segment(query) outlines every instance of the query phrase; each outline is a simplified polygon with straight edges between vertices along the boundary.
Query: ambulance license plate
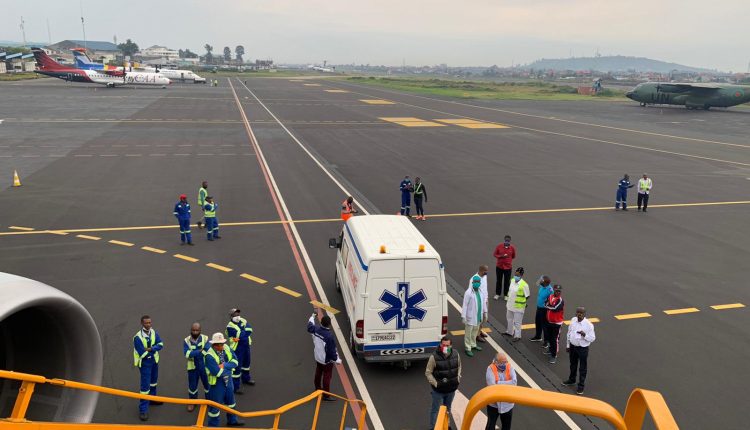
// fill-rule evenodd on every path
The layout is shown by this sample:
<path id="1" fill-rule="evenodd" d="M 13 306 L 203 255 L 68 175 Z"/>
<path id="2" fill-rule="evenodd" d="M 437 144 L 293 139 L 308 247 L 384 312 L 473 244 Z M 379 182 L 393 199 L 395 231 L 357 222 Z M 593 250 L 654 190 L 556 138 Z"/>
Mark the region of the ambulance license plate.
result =
<path id="1" fill-rule="evenodd" d="M 379 334 L 375 334 L 371 335 L 371 342 L 392 342 L 396 340 L 396 333 L 381 333 Z"/>

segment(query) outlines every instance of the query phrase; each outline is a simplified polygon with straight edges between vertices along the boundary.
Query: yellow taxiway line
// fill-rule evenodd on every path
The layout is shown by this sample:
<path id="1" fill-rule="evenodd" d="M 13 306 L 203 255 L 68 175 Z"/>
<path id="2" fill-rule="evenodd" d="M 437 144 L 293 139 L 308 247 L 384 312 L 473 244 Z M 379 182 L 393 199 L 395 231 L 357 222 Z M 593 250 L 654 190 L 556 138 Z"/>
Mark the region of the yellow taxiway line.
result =
<path id="1" fill-rule="evenodd" d="M 480 216 L 516 215 L 523 214 L 536 214 L 580 212 L 613 211 L 611 206 L 604 207 L 566 208 L 496 211 L 455 213 L 433 214 L 426 218 L 446 218 Z M 6 232 L 0 232 L 0 236 L 40 234 L 83 233 L 94 232 L 134 231 L 143 230 L 176 229 L 178 225 L 154 225 L 152 226 L 110 227 L 74 229 L 30 230 Z M 221 224 L 222 227 L 237 226 L 247 226 L 272 225 L 288 223 L 293 224 L 320 223 L 341 222 L 340 218 L 326 218 L 322 219 L 305 219 L 285 221 L 278 220 L 268 221 L 227 222 Z M 744 201 L 732 201 L 660 204 L 649 205 L 650 209 L 661 208 L 672 208 L 739 205 L 750 205 L 750 200 Z M 78 237 L 85 238 L 93 237 L 78 234 Z M 96 238 L 91 240 L 100 240 Z"/>

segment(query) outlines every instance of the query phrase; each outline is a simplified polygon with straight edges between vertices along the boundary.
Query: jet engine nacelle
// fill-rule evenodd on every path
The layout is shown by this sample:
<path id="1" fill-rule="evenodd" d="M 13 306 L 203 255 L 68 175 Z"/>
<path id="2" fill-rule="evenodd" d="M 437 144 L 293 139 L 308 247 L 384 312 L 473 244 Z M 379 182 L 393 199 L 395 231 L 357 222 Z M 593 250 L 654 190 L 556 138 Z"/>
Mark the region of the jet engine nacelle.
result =
<path id="1" fill-rule="evenodd" d="M 48 285 L 27 278 L 0 272 L 0 369 L 36 374 L 50 378 L 59 378 L 99 385 L 102 379 L 103 365 L 101 340 L 94 320 L 83 306 L 70 296 Z M 35 388 L 26 418 L 35 421 L 46 421 L 87 423 L 91 421 L 99 394 L 82 390 L 66 389 L 48 384 L 39 384 Z M 0 379 L 0 416 L 8 417 L 18 392 L 19 382 Z"/>

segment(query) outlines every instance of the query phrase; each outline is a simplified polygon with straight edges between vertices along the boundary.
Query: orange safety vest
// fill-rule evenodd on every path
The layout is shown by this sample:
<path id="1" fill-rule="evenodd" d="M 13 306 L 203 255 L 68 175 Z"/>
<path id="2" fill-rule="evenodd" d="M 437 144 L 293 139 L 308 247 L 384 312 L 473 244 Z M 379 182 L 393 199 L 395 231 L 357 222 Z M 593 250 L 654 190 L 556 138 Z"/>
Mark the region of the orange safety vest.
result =
<path id="1" fill-rule="evenodd" d="M 499 381 L 499 370 L 496 364 L 492 363 L 489 367 L 490 367 L 493 373 L 495 380 L 496 385 Z M 503 380 L 507 381 L 511 381 L 511 367 L 509 362 L 507 363 L 506 364 L 506 368 L 504 373 L 505 379 Z"/>
<path id="2" fill-rule="evenodd" d="M 350 205 L 346 199 L 342 202 L 341 214 L 341 218 L 343 221 L 347 221 L 351 216 L 352 218 L 352 212 L 353 208 L 351 204 Z"/>

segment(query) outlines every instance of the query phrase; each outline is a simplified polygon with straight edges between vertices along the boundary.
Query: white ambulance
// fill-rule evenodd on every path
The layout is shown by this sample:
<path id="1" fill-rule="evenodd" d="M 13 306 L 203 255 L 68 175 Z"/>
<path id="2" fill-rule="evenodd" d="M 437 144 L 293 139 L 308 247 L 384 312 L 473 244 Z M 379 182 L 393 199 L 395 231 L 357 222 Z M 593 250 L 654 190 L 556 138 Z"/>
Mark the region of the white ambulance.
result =
<path id="1" fill-rule="evenodd" d="M 405 362 L 427 359 L 437 347 L 441 337 L 447 333 L 447 295 L 444 268 L 440 256 L 407 217 L 395 215 L 352 216 L 344 225 L 339 238 L 330 238 L 329 247 L 338 249 L 336 259 L 336 286 L 342 293 L 351 329 L 350 346 L 355 354 L 366 361 L 393 362 Z"/>

